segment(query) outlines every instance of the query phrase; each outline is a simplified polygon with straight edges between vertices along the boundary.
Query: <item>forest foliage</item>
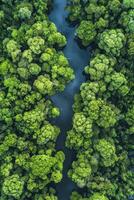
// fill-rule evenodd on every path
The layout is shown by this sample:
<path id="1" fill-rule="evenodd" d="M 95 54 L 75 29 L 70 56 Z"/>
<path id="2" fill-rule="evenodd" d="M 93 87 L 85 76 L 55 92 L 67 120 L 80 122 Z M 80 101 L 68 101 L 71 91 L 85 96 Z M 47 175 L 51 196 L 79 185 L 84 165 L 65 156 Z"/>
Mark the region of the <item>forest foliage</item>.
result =
<path id="1" fill-rule="evenodd" d="M 85 0 L 72 0 L 68 7 L 69 13 L 69 20 L 77 25 L 76 38 L 85 47 L 92 45 L 92 53 L 89 65 L 85 67 L 85 72 L 87 79 L 87 81 L 81 85 L 79 93 L 75 96 L 73 123 L 73 127 L 68 133 L 66 142 L 66 146 L 71 149 L 75 150 L 76 154 L 76 160 L 74 160 L 68 174 L 72 181 L 76 183 L 79 188 L 82 188 L 85 193 L 79 194 L 74 191 L 70 200 L 126 200 L 134 197 L 134 175 L 132 170 L 133 158 L 131 155 L 133 151 L 134 115 L 134 83 L 133 85 L 134 65 L 134 1 L 128 0 Z"/>
<path id="2" fill-rule="evenodd" d="M 63 175 L 63 166 L 65 158 L 64 152 L 56 150 L 56 140 L 60 133 L 60 128 L 51 123 L 51 119 L 60 116 L 60 110 L 55 106 L 51 100 L 51 96 L 60 92 L 64 91 L 66 85 L 75 78 L 74 72 L 62 51 L 67 42 L 66 38 L 63 34 L 59 33 L 54 23 L 49 20 L 48 15 L 52 7 L 53 2 L 49 0 L 0 0 L 0 102 L 0 200 L 58 200 L 55 190 L 51 186 L 61 182 Z M 76 40 L 85 47 L 92 46 L 92 53 L 88 66 L 85 66 L 85 74 L 87 81 L 81 85 L 79 93 L 75 95 L 73 108 L 74 112 L 72 123 L 72 129 L 67 132 L 66 147 L 72 149 L 76 154 L 76 158 L 73 162 L 68 172 L 69 178 L 80 188 L 72 193 L 71 200 L 126 200 L 130 197 L 134 197 L 134 175 L 131 169 L 134 162 L 132 155 L 133 151 L 134 115 L 134 13 L 134 0 L 71 0 L 67 8 L 69 12 L 69 21 L 77 26 L 76 33 Z M 77 192 L 81 189 L 81 195 Z"/>
<path id="3" fill-rule="evenodd" d="M 49 21 L 48 17 L 48 13 L 52 5 L 52 1 L 37 0 L 28 1 L 10 0 L 1 0 L 0 3 L 0 26 L 1 32 L 0 39 L 0 123 L 1 127 L 0 132 L 0 189 L 0 200 L 11 200 L 15 199 L 22 200 L 26 200 L 30 199 L 37 200 L 58 200 L 54 190 L 49 187 L 50 183 L 57 183 L 61 181 L 62 177 L 63 164 L 65 157 L 63 151 L 57 151 L 55 147 L 57 138 L 60 133 L 60 129 L 54 125 L 50 123 L 50 119 L 59 116 L 60 110 L 51 102 L 50 97 L 55 94 L 64 90 L 66 84 L 74 78 L 74 73 L 62 51 L 67 42 L 65 36 L 58 32 L 55 24 Z"/>

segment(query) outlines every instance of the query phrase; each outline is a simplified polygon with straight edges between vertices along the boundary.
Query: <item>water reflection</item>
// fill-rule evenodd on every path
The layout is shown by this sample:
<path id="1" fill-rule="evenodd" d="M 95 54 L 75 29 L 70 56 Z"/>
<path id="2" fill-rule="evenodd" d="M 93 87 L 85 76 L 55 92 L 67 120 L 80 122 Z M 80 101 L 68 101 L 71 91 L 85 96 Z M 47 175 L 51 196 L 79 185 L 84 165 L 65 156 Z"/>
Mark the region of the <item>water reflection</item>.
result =
<path id="1" fill-rule="evenodd" d="M 85 49 L 81 49 L 78 45 L 76 41 L 74 40 L 75 36 L 75 31 L 76 27 L 72 27 L 67 23 L 66 18 L 68 14 L 68 13 L 65 9 L 65 8 L 67 4 L 67 0 L 54 0 L 53 10 L 50 15 L 49 17 L 51 21 L 53 21 L 56 25 L 59 31 L 63 33 L 66 36 L 67 40 L 67 44 L 63 51 L 65 55 L 68 59 L 70 64 L 73 68 L 75 72 L 75 80 L 72 81 L 66 88 L 63 92 L 56 95 L 51 98 L 55 105 L 59 107 L 61 111 L 61 116 L 56 119 L 52 120 L 54 121 L 52 122 L 61 128 L 61 133 L 57 141 L 57 149 L 60 150 L 64 151 L 65 155 L 66 155 L 66 159 L 64 164 L 63 179 L 61 183 L 57 184 L 56 188 L 58 193 L 58 196 L 59 200 L 69 200 L 69 196 L 72 191 L 76 187 L 67 176 L 67 172 L 75 156 L 73 151 L 68 150 L 65 146 L 66 132 L 71 129 L 72 123 L 72 118 L 73 112 L 72 107 L 74 99 L 74 95 L 79 91 L 79 88 L 82 82 L 85 82 L 86 79 L 83 73 L 84 67 L 88 64 L 89 60 L 90 50 L 89 48 Z"/>

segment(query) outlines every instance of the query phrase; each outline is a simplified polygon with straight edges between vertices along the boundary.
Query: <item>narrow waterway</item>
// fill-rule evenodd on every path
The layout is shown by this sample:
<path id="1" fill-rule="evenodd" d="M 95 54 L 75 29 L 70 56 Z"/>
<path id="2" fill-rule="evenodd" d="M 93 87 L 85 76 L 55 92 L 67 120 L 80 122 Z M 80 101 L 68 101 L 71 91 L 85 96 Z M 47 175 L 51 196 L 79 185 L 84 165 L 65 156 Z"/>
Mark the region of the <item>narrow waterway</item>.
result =
<path id="1" fill-rule="evenodd" d="M 83 81 L 84 83 L 86 79 L 83 73 L 84 68 L 88 63 L 89 62 L 90 50 L 89 48 L 85 49 L 81 49 L 78 45 L 76 41 L 74 40 L 75 36 L 75 31 L 76 27 L 71 27 L 67 21 L 66 20 L 68 13 L 65 9 L 65 8 L 67 4 L 68 0 L 54 0 L 53 5 L 53 9 L 49 17 L 51 21 L 55 23 L 58 29 L 58 31 L 62 33 L 66 36 L 67 40 L 67 44 L 63 51 L 65 55 L 68 59 L 70 64 L 74 70 L 75 74 L 75 78 L 70 84 L 69 83 L 64 91 L 65 92 L 60 93 L 56 95 L 51 98 L 55 105 L 59 107 L 61 111 L 61 115 L 57 119 L 53 120 L 53 123 L 60 127 L 61 131 L 61 133 L 57 141 L 57 150 L 62 150 L 65 154 L 66 158 L 64 164 L 63 177 L 62 181 L 58 184 L 56 186 L 58 197 L 59 200 L 69 200 L 69 197 L 71 193 L 75 188 L 76 187 L 67 176 L 67 174 L 69 167 L 70 167 L 74 157 L 74 152 L 69 150 L 65 147 L 66 133 L 67 131 L 71 129 L 72 125 L 72 120 L 73 112 L 72 107 L 74 100 L 74 96 L 79 90 L 80 86 Z"/>

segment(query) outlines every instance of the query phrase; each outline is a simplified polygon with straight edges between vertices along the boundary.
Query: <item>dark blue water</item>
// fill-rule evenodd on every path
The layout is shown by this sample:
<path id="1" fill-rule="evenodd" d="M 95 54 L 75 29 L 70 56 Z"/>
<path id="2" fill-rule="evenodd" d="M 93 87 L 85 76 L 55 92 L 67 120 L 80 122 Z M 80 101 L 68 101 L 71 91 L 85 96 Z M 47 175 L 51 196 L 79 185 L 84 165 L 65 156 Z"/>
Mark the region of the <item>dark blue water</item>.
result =
<path id="1" fill-rule="evenodd" d="M 69 83 L 64 91 L 65 92 L 60 93 L 56 95 L 51 98 L 55 105 L 60 108 L 61 112 L 61 116 L 54 120 L 53 119 L 53 123 L 60 127 L 61 131 L 61 133 L 57 141 L 57 150 L 62 150 L 65 154 L 66 157 L 64 165 L 63 177 L 62 181 L 58 184 L 57 184 L 56 188 L 59 200 L 69 200 L 69 197 L 71 193 L 76 187 L 67 176 L 67 173 L 75 156 L 73 151 L 71 151 L 65 147 L 66 133 L 67 131 L 71 129 L 72 125 L 72 120 L 73 112 L 72 107 L 74 100 L 74 96 L 79 90 L 81 83 L 85 82 L 86 79 L 83 73 L 84 68 L 89 62 L 90 50 L 89 48 L 85 49 L 81 49 L 78 45 L 76 41 L 74 40 L 76 27 L 71 27 L 67 21 L 66 20 L 68 13 L 65 9 L 66 6 L 68 1 L 66 0 L 54 0 L 53 9 L 49 17 L 51 21 L 55 23 L 57 27 L 59 32 L 61 32 L 66 36 L 67 40 L 67 44 L 63 51 L 65 55 L 68 59 L 70 64 L 74 70 L 75 74 L 75 78 L 70 84 Z"/>

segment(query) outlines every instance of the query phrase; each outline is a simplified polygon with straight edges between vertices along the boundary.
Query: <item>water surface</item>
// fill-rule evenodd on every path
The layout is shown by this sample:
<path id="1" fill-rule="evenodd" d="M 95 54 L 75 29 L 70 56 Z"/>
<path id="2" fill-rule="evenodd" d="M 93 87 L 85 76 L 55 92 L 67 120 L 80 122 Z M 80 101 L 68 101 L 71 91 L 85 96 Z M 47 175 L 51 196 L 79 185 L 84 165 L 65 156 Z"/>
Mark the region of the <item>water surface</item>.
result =
<path id="1" fill-rule="evenodd" d="M 90 50 L 89 48 L 85 49 L 81 49 L 78 45 L 76 41 L 74 40 L 75 36 L 75 31 L 76 27 L 74 27 L 70 26 L 66 19 L 68 15 L 68 13 L 65 9 L 66 6 L 68 1 L 66 0 L 54 0 L 53 7 L 53 9 L 49 17 L 51 21 L 55 23 L 57 27 L 59 32 L 61 32 L 66 36 L 67 40 L 67 44 L 63 51 L 65 55 L 68 59 L 70 64 L 74 70 L 75 74 L 75 78 L 70 84 L 69 83 L 64 91 L 65 92 L 60 93 L 56 95 L 51 98 L 55 105 L 60 108 L 61 112 L 61 114 L 59 118 L 53 120 L 53 123 L 60 127 L 61 131 L 61 133 L 59 137 L 58 138 L 56 146 L 57 150 L 62 150 L 65 154 L 66 158 L 64 164 L 63 177 L 62 181 L 58 184 L 56 186 L 58 197 L 59 200 L 69 200 L 69 197 L 71 193 L 76 187 L 74 183 L 67 177 L 67 172 L 70 167 L 75 155 L 73 151 L 70 150 L 65 147 L 66 133 L 67 131 L 71 129 L 72 125 L 72 120 L 73 112 L 72 107 L 74 100 L 74 96 L 79 90 L 81 83 L 85 82 L 86 79 L 83 73 L 84 67 L 88 64 L 89 60 Z"/>

